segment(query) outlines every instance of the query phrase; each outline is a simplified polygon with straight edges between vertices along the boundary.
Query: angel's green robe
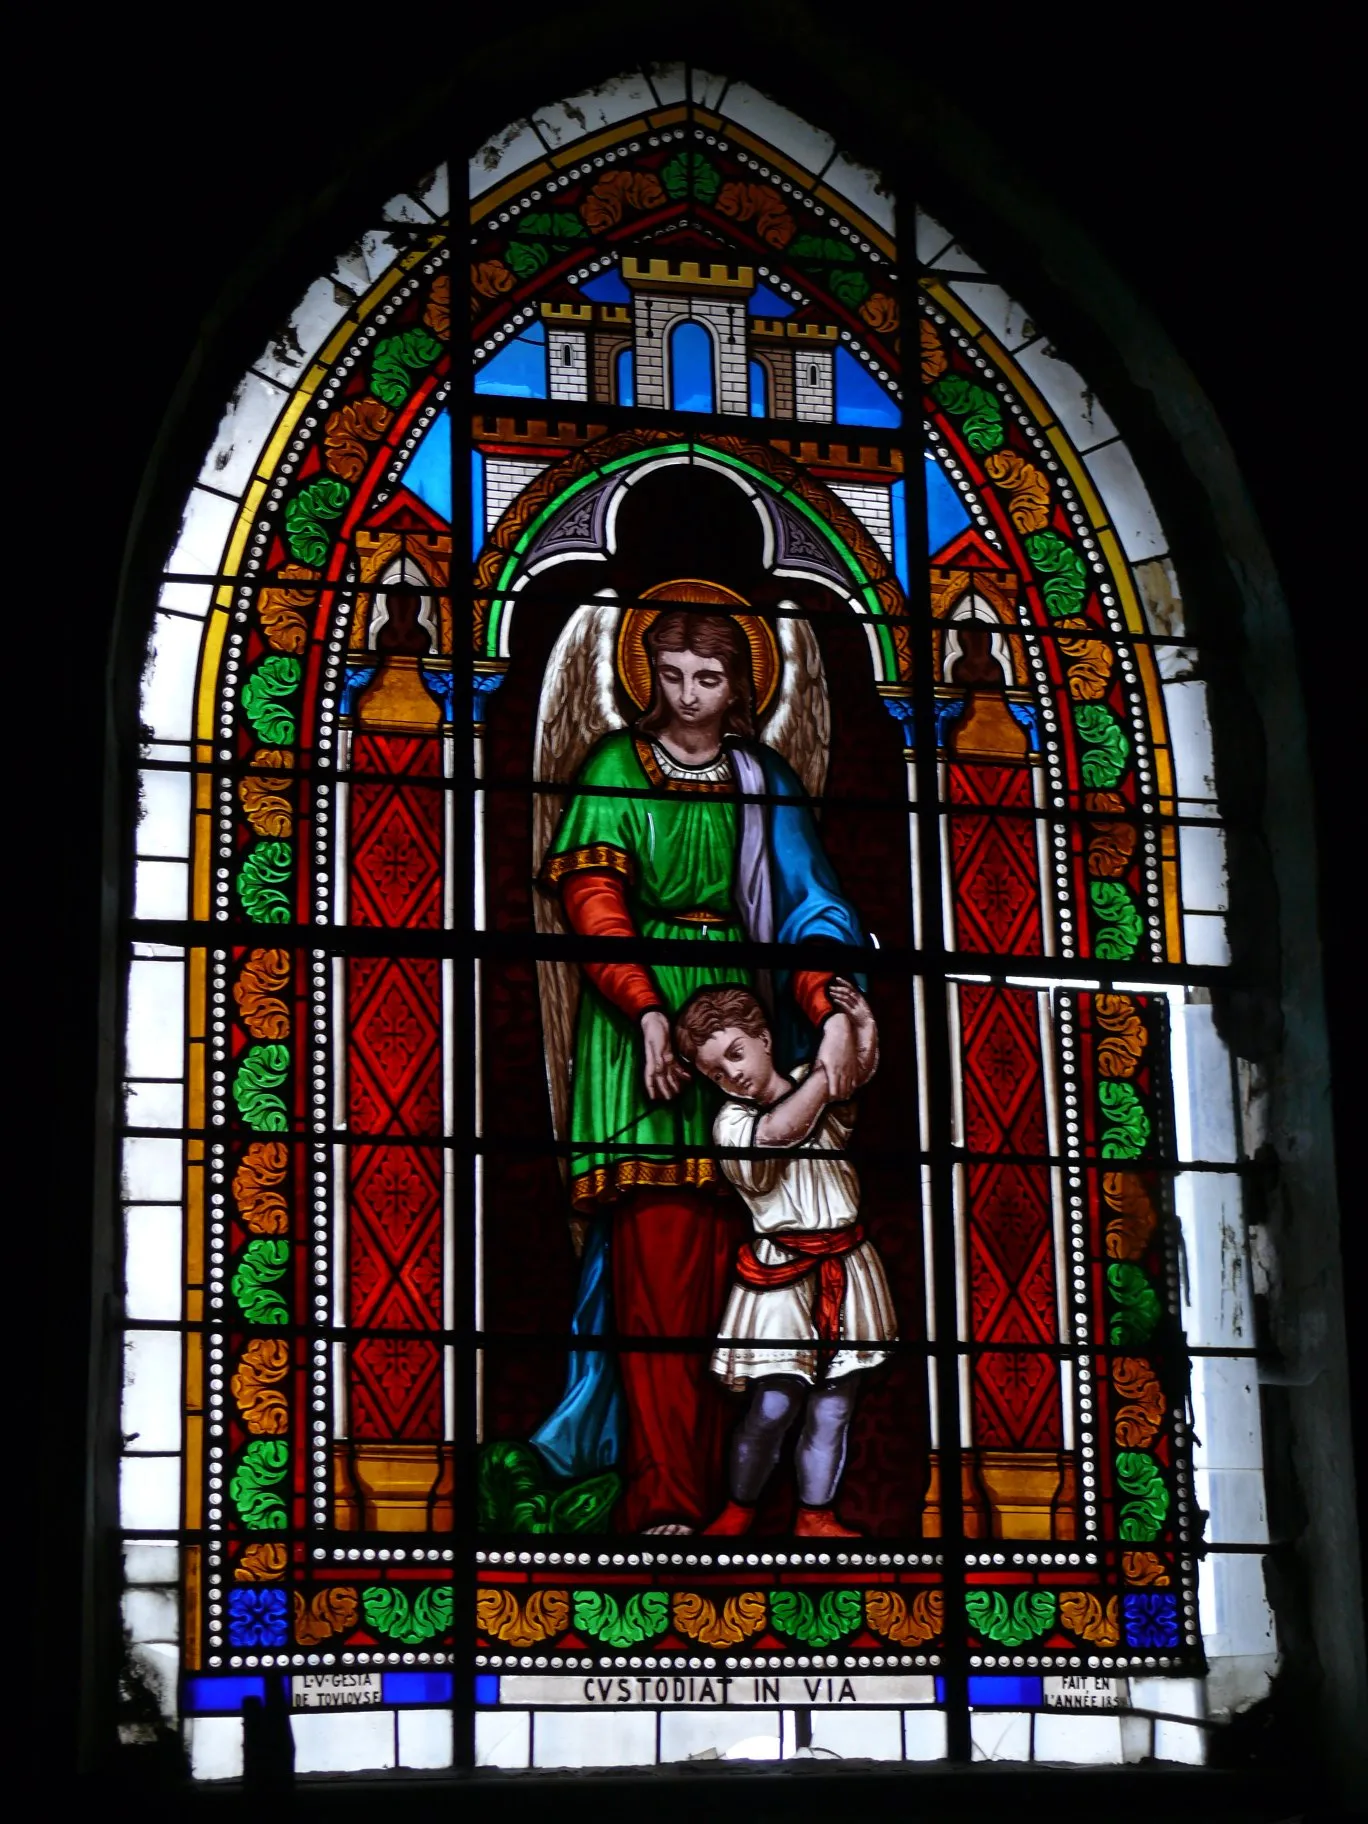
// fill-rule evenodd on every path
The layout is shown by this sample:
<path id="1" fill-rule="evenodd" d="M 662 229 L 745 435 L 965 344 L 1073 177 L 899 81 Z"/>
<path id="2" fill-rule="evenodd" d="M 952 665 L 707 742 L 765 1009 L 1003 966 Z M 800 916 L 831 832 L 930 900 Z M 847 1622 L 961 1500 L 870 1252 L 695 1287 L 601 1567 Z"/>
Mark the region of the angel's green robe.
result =
<path id="1" fill-rule="evenodd" d="M 612 872 L 624 878 L 633 923 L 644 938 L 685 938 L 700 949 L 698 963 L 652 963 L 649 971 L 666 1012 L 672 1016 L 696 990 L 706 986 L 751 983 L 748 970 L 707 958 L 710 943 L 745 938 L 733 900 L 738 814 L 730 780 L 695 781 L 663 775 L 648 743 L 624 731 L 607 736 L 587 760 L 543 867 L 543 886 L 554 890 L 572 871 Z M 580 999 L 572 1069 L 571 1184 L 576 1208 L 591 1209 L 636 1186 L 698 1186 L 716 1181 L 709 1131 L 717 1100 L 710 1086 L 695 1077 L 674 1101 L 656 1104 L 647 1097 L 640 1025 L 587 982 Z M 652 797 L 599 795 L 599 788 L 656 789 Z"/>

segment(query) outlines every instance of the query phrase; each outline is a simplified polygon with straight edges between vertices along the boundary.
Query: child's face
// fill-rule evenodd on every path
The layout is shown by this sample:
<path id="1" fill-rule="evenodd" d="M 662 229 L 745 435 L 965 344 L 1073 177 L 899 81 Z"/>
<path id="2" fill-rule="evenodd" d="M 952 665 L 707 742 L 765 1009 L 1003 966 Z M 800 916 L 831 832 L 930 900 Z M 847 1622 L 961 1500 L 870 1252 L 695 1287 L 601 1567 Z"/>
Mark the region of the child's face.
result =
<path id="1" fill-rule="evenodd" d="M 738 1027 L 726 1027 L 711 1035 L 699 1048 L 695 1058 L 697 1068 L 727 1094 L 742 1098 L 754 1098 L 768 1086 L 773 1074 L 771 1034 L 766 1030 L 754 1035 Z"/>

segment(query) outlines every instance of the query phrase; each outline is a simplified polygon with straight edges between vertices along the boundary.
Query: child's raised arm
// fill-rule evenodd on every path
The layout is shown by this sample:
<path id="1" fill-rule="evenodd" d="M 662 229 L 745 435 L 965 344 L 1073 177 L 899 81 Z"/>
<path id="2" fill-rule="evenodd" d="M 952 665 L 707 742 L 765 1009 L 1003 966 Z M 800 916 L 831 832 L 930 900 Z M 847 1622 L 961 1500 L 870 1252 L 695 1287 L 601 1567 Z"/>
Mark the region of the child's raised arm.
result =
<path id="1" fill-rule="evenodd" d="M 789 1147 L 798 1145 L 809 1137 L 831 1098 L 830 1084 L 823 1066 L 818 1062 L 803 1081 L 789 1094 L 765 1111 L 757 1123 L 755 1133 L 756 1145 L 769 1147 Z"/>
<path id="2" fill-rule="evenodd" d="M 834 976 L 828 985 L 827 992 L 833 1004 L 850 1017 L 856 1046 L 856 1087 L 860 1087 L 869 1081 L 877 1068 L 879 1055 L 877 1026 L 868 1002 L 851 981 Z"/>

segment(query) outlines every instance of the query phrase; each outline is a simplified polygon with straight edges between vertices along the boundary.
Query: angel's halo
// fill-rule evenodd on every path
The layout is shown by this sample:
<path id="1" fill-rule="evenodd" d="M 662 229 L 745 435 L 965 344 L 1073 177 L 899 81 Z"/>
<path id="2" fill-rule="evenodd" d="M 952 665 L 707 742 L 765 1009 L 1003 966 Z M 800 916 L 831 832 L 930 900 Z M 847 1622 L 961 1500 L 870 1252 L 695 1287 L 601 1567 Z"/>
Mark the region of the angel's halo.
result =
<path id="1" fill-rule="evenodd" d="M 616 662 L 618 675 L 629 698 L 643 714 L 648 707 L 651 695 L 650 665 L 643 635 L 663 609 L 635 607 L 624 612 L 617 641 Z M 757 613 L 732 613 L 749 644 L 756 715 L 762 717 L 773 699 L 782 673 L 782 659 L 775 635 L 767 620 Z M 642 592 L 641 600 L 663 599 L 672 604 L 724 607 L 730 610 L 749 607 L 742 596 L 716 582 L 695 578 L 679 578 L 657 584 Z"/>

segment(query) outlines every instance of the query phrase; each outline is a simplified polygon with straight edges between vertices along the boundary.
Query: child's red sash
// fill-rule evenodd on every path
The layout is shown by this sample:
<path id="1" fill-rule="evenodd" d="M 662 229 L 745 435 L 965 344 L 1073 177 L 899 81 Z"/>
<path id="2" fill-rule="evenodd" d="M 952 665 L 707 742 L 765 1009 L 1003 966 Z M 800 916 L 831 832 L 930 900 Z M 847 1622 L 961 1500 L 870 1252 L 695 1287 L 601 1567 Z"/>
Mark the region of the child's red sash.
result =
<path id="1" fill-rule="evenodd" d="M 758 1290 L 772 1290 L 794 1284 L 816 1270 L 820 1277 L 814 1312 L 816 1331 L 822 1342 L 834 1346 L 839 1340 L 841 1314 L 847 1277 L 844 1258 L 865 1240 L 862 1224 L 856 1223 L 844 1228 L 822 1231 L 785 1231 L 763 1237 L 808 1258 L 766 1266 L 759 1261 L 750 1242 L 744 1243 L 737 1254 L 736 1271 L 742 1282 Z"/>

